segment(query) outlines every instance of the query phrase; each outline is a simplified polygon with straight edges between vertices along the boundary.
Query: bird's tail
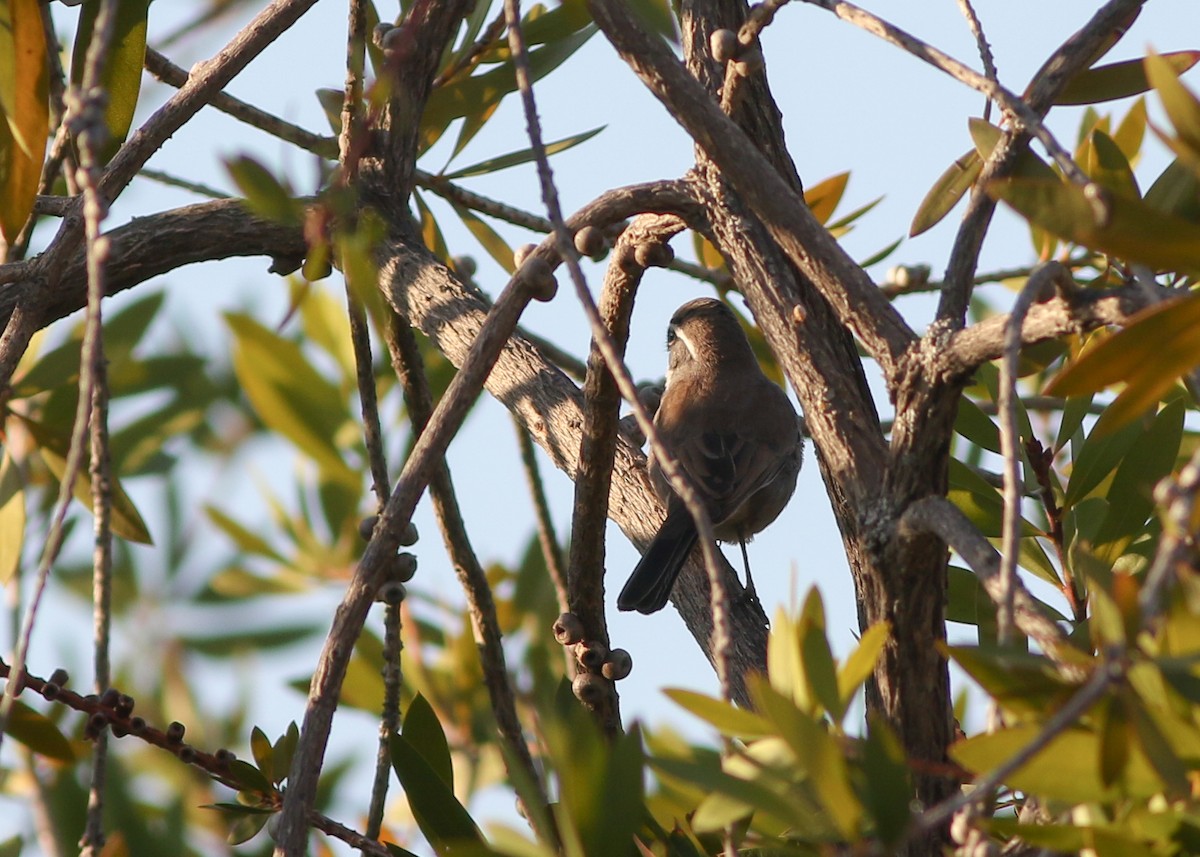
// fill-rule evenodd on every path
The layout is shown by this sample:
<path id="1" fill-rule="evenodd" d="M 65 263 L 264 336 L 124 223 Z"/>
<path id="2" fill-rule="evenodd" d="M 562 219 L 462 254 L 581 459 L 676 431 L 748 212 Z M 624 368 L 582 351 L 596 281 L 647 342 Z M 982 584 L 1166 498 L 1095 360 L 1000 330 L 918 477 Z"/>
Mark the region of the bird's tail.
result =
<path id="1" fill-rule="evenodd" d="M 635 610 L 645 615 L 656 612 L 665 606 L 678 576 L 698 536 L 693 519 L 681 502 L 670 504 L 667 517 L 618 596 L 618 609 L 622 611 Z"/>

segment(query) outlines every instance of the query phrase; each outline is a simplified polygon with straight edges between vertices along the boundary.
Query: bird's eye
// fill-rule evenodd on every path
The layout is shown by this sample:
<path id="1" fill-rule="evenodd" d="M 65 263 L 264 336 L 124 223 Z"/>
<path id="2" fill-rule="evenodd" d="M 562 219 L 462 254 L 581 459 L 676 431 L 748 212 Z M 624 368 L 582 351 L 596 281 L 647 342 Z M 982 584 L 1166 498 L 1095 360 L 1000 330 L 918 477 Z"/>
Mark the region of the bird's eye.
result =
<path id="1" fill-rule="evenodd" d="M 675 329 L 672 325 L 668 329 L 666 337 L 666 342 L 668 347 L 675 343 L 677 337 Z"/>

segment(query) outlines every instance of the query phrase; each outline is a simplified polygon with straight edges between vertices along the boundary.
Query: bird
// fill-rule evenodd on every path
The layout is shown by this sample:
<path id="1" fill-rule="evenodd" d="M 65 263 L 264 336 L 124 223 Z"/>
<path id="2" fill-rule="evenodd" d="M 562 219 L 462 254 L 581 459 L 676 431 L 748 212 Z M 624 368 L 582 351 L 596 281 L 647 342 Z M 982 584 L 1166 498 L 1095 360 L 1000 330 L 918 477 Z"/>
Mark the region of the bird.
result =
<path id="1" fill-rule="evenodd" d="M 665 387 L 654 421 L 659 441 L 689 479 L 707 510 L 717 540 L 741 544 L 749 598 L 755 598 L 745 543 L 776 519 L 793 495 L 802 460 L 803 439 L 797 414 L 783 389 L 765 376 L 736 315 L 724 302 L 713 298 L 698 298 L 681 305 L 671 318 L 667 331 L 668 368 Z M 655 495 L 667 506 L 667 516 L 617 598 L 618 610 L 650 614 L 664 608 L 679 574 L 699 536 L 694 521 L 680 497 L 671 488 L 661 466 L 662 451 L 652 446 L 647 469 Z"/>

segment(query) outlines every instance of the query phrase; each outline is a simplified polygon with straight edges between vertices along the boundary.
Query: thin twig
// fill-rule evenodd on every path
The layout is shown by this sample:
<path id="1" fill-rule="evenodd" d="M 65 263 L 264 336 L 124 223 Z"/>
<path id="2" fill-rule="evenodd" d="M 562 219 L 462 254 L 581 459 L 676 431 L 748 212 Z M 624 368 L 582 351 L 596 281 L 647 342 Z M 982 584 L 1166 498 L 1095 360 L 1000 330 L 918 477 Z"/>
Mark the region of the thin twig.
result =
<path id="1" fill-rule="evenodd" d="M 1040 732 L 1030 742 L 987 775 L 976 780 L 972 788 L 932 808 L 919 817 L 908 833 L 909 839 L 940 828 L 960 810 L 987 795 L 1044 749 L 1063 732 L 1075 725 L 1081 716 L 1106 693 L 1110 686 L 1121 679 L 1123 672 L 1118 662 L 1095 669 L 1091 677 L 1070 700 L 1047 721 Z"/>
<path id="2" fill-rule="evenodd" d="M 522 462 L 534 507 L 539 542 L 544 561 L 555 589 L 560 612 L 569 611 L 568 587 L 561 547 L 558 542 L 532 440 L 523 426 L 514 417 L 514 423 Z M 569 673 L 573 668 L 576 660 L 567 653 L 567 662 Z"/>
<path id="3" fill-rule="evenodd" d="M 952 57 L 873 14 L 845 0 L 804 0 L 820 7 L 902 49 L 992 99 L 1009 115 L 1019 128 L 1031 134 L 1039 140 L 1069 180 L 1082 187 L 1091 187 L 1091 180 L 1074 161 L 1069 151 L 1061 145 L 1045 126 L 1040 115 L 1020 97 L 999 84 L 996 80 L 980 74 Z"/>
<path id="4" fill-rule="evenodd" d="M 504 28 L 504 14 L 502 10 L 495 17 L 472 46 L 472 48 L 457 61 L 441 71 L 434 79 L 432 85 L 434 89 L 444 85 L 463 72 L 473 69 L 478 63 L 478 59 L 500 38 Z"/>
<path id="5" fill-rule="evenodd" d="M 142 168 L 137 177 L 154 181 L 166 186 L 182 189 L 210 199 L 228 199 L 233 198 L 230 194 L 202 183 L 178 177 L 159 170 L 148 168 Z"/>
<path id="6" fill-rule="evenodd" d="M 115 0 L 101 0 L 88 48 L 80 87 L 67 92 L 65 126 L 74 136 L 81 164 L 76 178 L 83 192 L 88 275 L 87 324 L 92 346 L 81 351 L 80 397 L 89 396 L 91 445 L 91 491 L 94 522 L 93 582 L 94 680 L 95 692 L 101 696 L 110 686 L 109 646 L 111 630 L 112 547 L 110 466 L 107 429 L 108 395 L 101 314 L 109 243 L 101 237 L 101 227 L 108 208 L 97 187 L 101 172 L 100 151 L 108 133 L 104 117 L 104 101 L 98 94 L 103 69 L 108 61 L 119 5 Z M 107 765 L 107 733 L 101 731 L 95 743 L 84 836 L 81 841 L 81 854 L 90 857 L 104 849 L 105 839 L 103 814 Z"/>
<path id="7" fill-rule="evenodd" d="M 636 387 L 604 324 L 582 274 L 570 231 L 563 220 L 540 132 L 516 0 L 506 0 L 505 7 L 515 70 L 525 112 L 528 133 L 536 158 L 544 203 L 555 227 L 554 232 L 558 254 L 566 264 L 578 297 L 588 318 L 593 337 L 625 398 L 630 404 L 645 435 L 656 449 L 664 449 L 653 423 L 636 394 Z M 660 459 L 663 472 L 672 488 L 681 498 L 695 520 L 710 582 L 713 607 L 712 649 L 714 662 L 723 698 L 730 699 L 728 597 L 711 523 L 706 510 L 681 468 L 668 454 Z"/>
<path id="8" fill-rule="evenodd" d="M 185 764 L 203 772 L 213 780 L 235 790 L 245 790 L 246 783 L 232 774 L 231 765 L 236 759 L 235 754 L 223 748 L 211 753 L 183 741 L 186 730 L 178 721 L 165 730 L 148 723 L 142 716 L 132 714 L 136 703 L 131 697 L 112 691 L 101 697 L 91 694 L 83 695 L 67 688 L 68 677 L 65 670 L 58 670 L 47 680 L 26 671 L 22 681 L 23 688 L 39 694 L 48 702 L 68 708 L 86 716 L 85 737 L 94 740 L 102 732 L 110 730 L 116 738 L 132 736 L 142 743 L 168 752 Z M 383 845 L 314 810 L 307 817 L 312 826 L 373 857 L 389 857 L 390 853 Z M 278 791 L 257 792 L 256 796 L 269 803 L 278 801 Z M 12 678 L 11 667 L 0 658 L 0 679 Z"/>
<path id="9" fill-rule="evenodd" d="M 1075 285 L 1070 272 L 1058 262 L 1051 261 L 1037 266 L 1016 299 L 1007 321 L 1004 358 L 1001 363 L 998 404 L 1000 415 L 1000 438 L 1004 470 L 1001 583 L 1005 591 L 998 617 L 998 641 L 1001 646 L 1010 643 L 1013 629 L 1014 599 L 1022 521 L 1020 506 L 1023 493 L 1021 455 L 1016 402 L 1018 398 L 1016 387 L 1024 321 L 1034 303 L 1053 296 L 1052 287 L 1060 283 L 1065 294 Z"/>
<path id="10" fill-rule="evenodd" d="M 964 325 L 971 292 L 971 283 L 985 236 L 997 203 L 985 190 L 991 182 L 1008 174 L 1016 164 L 1018 155 L 1026 149 L 1029 136 L 1016 127 L 1007 129 L 983 166 L 955 239 L 944 278 L 946 286 L 940 296 L 937 318 L 956 330 Z M 1146 0 L 1109 0 L 1080 30 L 1058 47 L 1035 74 L 1026 90 L 1026 102 L 1035 113 L 1044 116 L 1052 105 L 1055 97 L 1073 75 L 1090 66 L 1114 33 L 1126 26 Z"/>
<path id="11" fill-rule="evenodd" d="M 1156 486 L 1154 498 L 1158 506 L 1163 509 L 1163 531 L 1154 559 L 1141 587 L 1139 602 L 1145 627 L 1153 628 L 1163 611 L 1163 595 L 1168 585 L 1178 578 L 1178 569 L 1188 567 L 1189 562 L 1196 554 L 1196 539 L 1193 527 L 1194 515 L 1200 490 L 1200 450 L 1197 451 L 1174 479 L 1165 479 Z"/>
<path id="12" fill-rule="evenodd" d="M 986 78 L 998 85 L 998 77 L 992 51 L 983 31 L 982 25 L 970 0 L 957 0 L 959 7 L 967 21 L 969 29 L 975 39 Z M 985 121 L 990 119 L 992 101 L 990 97 L 985 99 L 985 104 L 983 115 Z"/>
<path id="13" fill-rule="evenodd" d="M 492 308 L 461 367 L 438 404 L 426 430 L 418 437 L 334 618 L 310 686 L 309 699 L 289 777 L 289 786 L 278 821 L 277 857 L 297 857 L 303 853 L 307 818 L 316 796 L 316 786 L 339 693 L 353 647 L 388 568 L 393 565 L 400 535 L 410 520 L 415 506 L 475 399 L 532 294 L 520 277 L 511 281 Z"/>
<path id="14" fill-rule="evenodd" d="M 506 767 L 515 759 L 521 770 L 508 769 L 511 781 L 522 779 L 533 788 L 538 808 L 530 808 L 525 814 L 543 842 L 556 842 L 555 830 L 540 823 L 544 816 L 540 809 L 548 801 L 545 788 L 524 736 L 507 667 L 498 615 L 487 576 L 473 549 L 457 501 L 449 468 L 443 458 L 434 468 L 429 487 L 436 517 L 457 576 L 466 596 L 481 667 L 500 737 L 508 752 L 504 754 Z M 405 403 L 415 434 L 420 436 L 427 430 L 434 412 L 433 400 L 415 335 L 406 322 L 394 311 L 389 318 L 387 341 L 393 365 L 403 386 Z"/>
<path id="15" fill-rule="evenodd" d="M 338 142 L 335 138 L 318 135 L 245 102 L 224 92 L 218 92 L 208 103 L 214 108 L 244 123 L 319 156 L 330 159 L 338 157 Z M 167 57 L 152 48 L 147 47 L 144 67 L 160 81 L 176 88 L 181 88 L 188 82 L 189 76 L 187 71 L 171 62 Z"/>
<path id="16" fill-rule="evenodd" d="M 391 491 L 383 444 L 367 315 L 356 289 L 372 288 L 374 283 L 352 283 L 349 265 L 343 265 L 347 311 L 356 368 L 356 381 L 360 399 L 364 437 L 376 500 L 376 512 L 381 514 Z M 384 697 L 381 710 L 374 776 L 367 817 L 366 836 L 377 841 L 381 832 L 391 771 L 390 739 L 400 727 L 400 698 L 402 682 L 400 658 L 402 648 L 400 600 L 385 599 L 383 654 Z M 365 0 L 350 0 L 348 16 L 346 74 L 338 145 L 341 183 L 352 187 L 357 174 L 357 156 L 364 127 L 362 114 L 366 43 L 367 6 Z M 353 223 L 341 224 L 343 229 L 353 228 Z"/>
<path id="17" fill-rule="evenodd" d="M 1071 644 L 1059 626 L 1043 612 L 1038 601 L 1031 595 L 1019 578 L 1015 580 L 1011 589 L 1006 590 L 1001 579 L 1001 559 L 996 550 L 961 511 L 945 497 L 927 497 L 910 505 L 901 519 L 902 532 L 906 530 L 934 534 L 954 550 L 975 573 L 988 596 L 999 606 L 1004 602 L 1008 591 L 1012 593 L 1015 626 L 1035 642 L 1044 653 L 1058 664 L 1064 675 L 1073 678 L 1078 676 L 1078 667 L 1072 659 L 1064 656 Z"/>

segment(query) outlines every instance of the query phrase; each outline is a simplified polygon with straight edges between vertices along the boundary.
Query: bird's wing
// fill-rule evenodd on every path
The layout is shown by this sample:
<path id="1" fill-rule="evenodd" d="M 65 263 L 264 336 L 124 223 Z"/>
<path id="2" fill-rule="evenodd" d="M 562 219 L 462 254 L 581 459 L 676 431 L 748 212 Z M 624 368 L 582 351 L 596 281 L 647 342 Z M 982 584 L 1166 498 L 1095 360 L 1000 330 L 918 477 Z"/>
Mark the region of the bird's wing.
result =
<path id="1" fill-rule="evenodd" d="M 679 462 L 707 501 L 709 514 L 715 523 L 719 523 L 737 511 L 745 500 L 778 476 L 787 464 L 786 458 L 779 455 L 777 451 L 761 444 L 752 442 L 742 432 L 720 432 L 711 430 L 702 433 L 694 442 L 681 445 L 678 450 Z"/>

